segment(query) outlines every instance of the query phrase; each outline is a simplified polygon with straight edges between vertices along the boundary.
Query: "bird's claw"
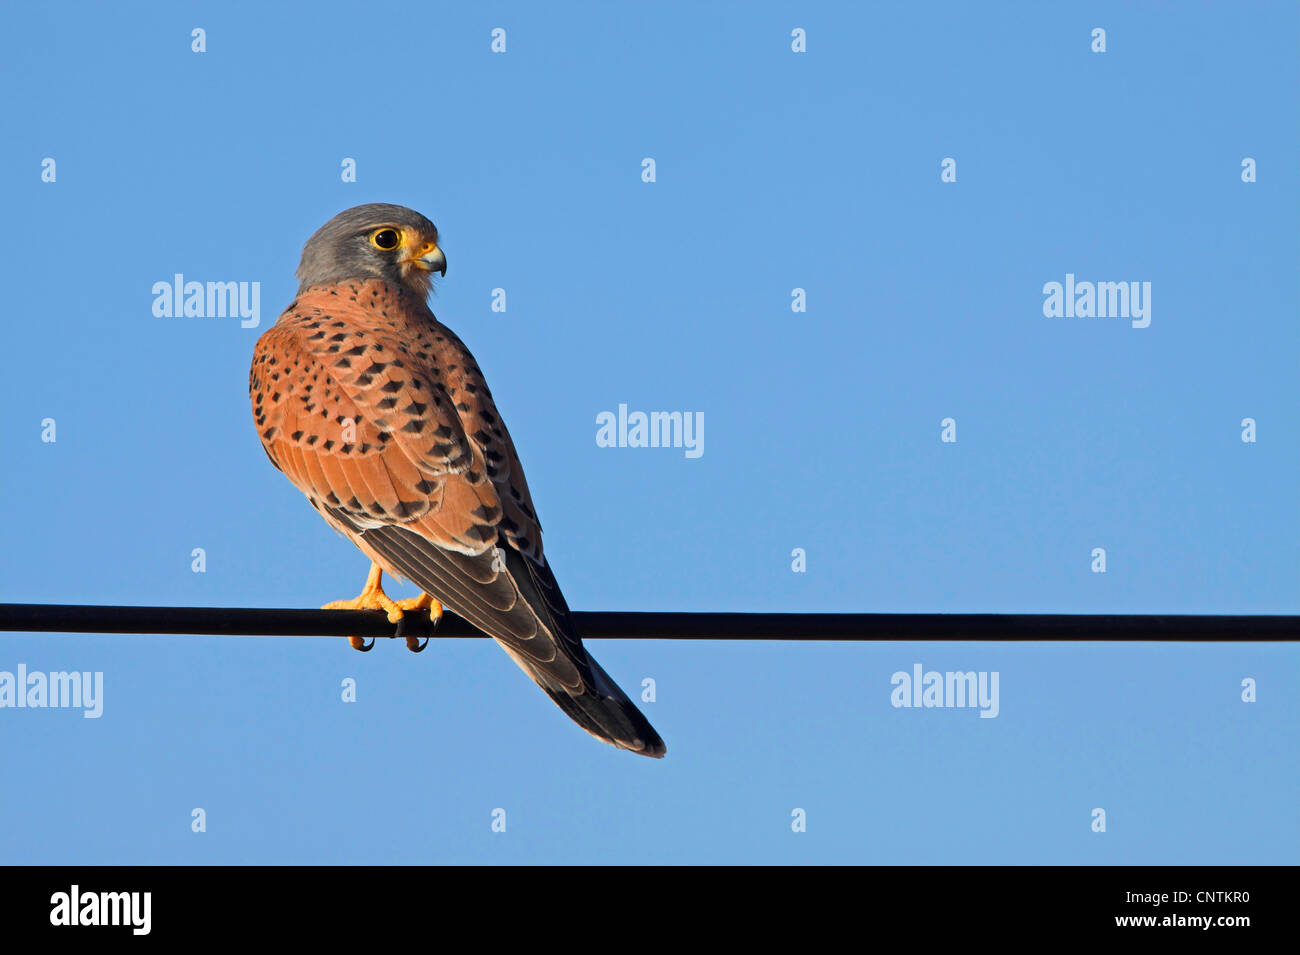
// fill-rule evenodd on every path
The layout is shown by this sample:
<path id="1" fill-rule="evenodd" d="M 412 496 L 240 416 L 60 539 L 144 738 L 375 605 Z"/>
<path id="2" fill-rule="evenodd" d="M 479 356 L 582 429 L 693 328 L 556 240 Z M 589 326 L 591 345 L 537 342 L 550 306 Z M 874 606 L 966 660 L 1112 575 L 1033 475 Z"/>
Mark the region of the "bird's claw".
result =
<path id="1" fill-rule="evenodd" d="M 385 610 L 389 622 L 397 625 L 393 637 L 405 637 L 407 647 L 413 652 L 422 652 L 428 644 L 428 637 L 421 643 L 417 637 L 405 635 L 406 618 L 405 611 L 428 611 L 431 622 L 435 627 L 443 614 L 442 604 L 423 591 L 418 597 L 395 601 L 386 595 L 382 588 L 382 573 L 379 565 L 373 564 L 362 592 L 357 598 L 332 602 L 321 609 L 362 610 Z M 351 636 L 349 640 L 352 647 L 361 652 L 368 652 L 374 647 L 373 637 L 367 645 L 361 637 Z"/>
<path id="2" fill-rule="evenodd" d="M 398 624 L 398 632 L 400 636 L 403 616 L 403 611 L 398 602 L 394 601 L 385 594 L 382 587 L 382 572 L 378 565 L 373 563 L 361 594 L 354 599 L 334 601 L 323 606 L 322 609 L 333 610 L 380 610 L 385 612 L 389 622 Z M 369 652 L 375 643 L 373 637 L 367 645 L 362 637 L 350 636 L 349 641 L 352 647 L 361 652 Z"/>
<path id="3" fill-rule="evenodd" d="M 436 627 L 441 618 L 443 610 L 442 604 L 423 592 L 417 597 L 397 602 L 404 611 L 419 610 L 428 610 L 431 625 Z M 423 642 L 419 642 L 418 638 L 411 636 L 406 636 L 406 646 L 411 652 L 418 653 L 422 652 L 428 644 L 430 638 L 426 636 Z M 403 636 L 403 624 L 399 623 L 396 636 Z"/>

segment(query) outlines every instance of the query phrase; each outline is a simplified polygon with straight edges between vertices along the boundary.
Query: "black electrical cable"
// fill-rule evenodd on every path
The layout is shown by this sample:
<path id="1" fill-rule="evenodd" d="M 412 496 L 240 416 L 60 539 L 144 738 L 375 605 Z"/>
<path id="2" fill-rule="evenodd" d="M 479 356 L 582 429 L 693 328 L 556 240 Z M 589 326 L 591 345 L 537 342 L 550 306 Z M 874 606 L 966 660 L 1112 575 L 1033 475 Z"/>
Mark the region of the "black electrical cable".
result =
<path id="1" fill-rule="evenodd" d="M 866 613 L 712 613 L 588 611 L 573 614 L 580 636 L 592 639 L 765 640 L 818 641 L 932 641 L 1267 642 L 1300 640 L 1300 615 Z M 426 612 L 408 612 L 401 624 L 390 624 L 382 612 L 239 608 L 144 607 L 25 604 L 0 604 L 0 631 L 23 632 L 117 634 L 202 634 L 235 636 L 484 637 L 474 626 L 448 611 L 434 628 Z"/>

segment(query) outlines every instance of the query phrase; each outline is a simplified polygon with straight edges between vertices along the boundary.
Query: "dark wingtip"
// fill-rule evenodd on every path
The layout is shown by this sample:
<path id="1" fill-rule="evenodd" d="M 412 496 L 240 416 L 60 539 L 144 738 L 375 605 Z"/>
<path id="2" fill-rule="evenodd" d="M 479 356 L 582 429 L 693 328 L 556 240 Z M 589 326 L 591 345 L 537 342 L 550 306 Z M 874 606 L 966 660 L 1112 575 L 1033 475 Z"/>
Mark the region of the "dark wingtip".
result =
<path id="1" fill-rule="evenodd" d="M 660 759 L 666 755 L 667 747 L 663 740 L 636 706 L 627 700 L 622 707 L 623 715 L 629 718 L 635 728 L 637 738 L 636 742 L 640 744 L 639 748 L 630 750 L 640 755 Z"/>
<path id="2" fill-rule="evenodd" d="M 653 742 L 645 746 L 643 749 L 635 751 L 640 755 L 646 756 L 651 758 L 660 759 L 666 757 L 666 746 L 661 739 L 656 738 Z"/>
<path id="3" fill-rule="evenodd" d="M 636 706 L 628 700 L 604 696 L 588 691 L 577 696 L 542 685 L 544 690 L 566 715 L 591 735 L 615 747 L 635 754 L 652 758 L 662 758 L 666 753 L 666 744 Z"/>

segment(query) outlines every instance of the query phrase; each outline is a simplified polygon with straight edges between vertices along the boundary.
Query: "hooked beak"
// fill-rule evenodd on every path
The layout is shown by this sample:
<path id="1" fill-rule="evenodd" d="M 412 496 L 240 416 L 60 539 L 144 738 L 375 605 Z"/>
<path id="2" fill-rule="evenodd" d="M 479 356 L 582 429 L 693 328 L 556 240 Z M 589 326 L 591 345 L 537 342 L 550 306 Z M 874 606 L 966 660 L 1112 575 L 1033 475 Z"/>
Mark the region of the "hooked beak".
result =
<path id="1" fill-rule="evenodd" d="M 421 250 L 420 254 L 411 258 L 411 264 L 419 269 L 430 272 L 436 272 L 445 277 L 446 271 L 446 258 L 441 249 L 435 244 L 429 243 Z"/>

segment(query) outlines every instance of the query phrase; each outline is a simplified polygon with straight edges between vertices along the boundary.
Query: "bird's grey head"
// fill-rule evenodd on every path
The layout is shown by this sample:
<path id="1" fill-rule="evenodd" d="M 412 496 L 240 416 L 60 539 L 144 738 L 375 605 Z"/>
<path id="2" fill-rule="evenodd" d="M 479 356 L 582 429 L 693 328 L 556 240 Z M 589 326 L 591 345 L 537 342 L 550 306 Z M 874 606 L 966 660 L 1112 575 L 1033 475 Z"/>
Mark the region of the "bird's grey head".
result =
<path id="1" fill-rule="evenodd" d="M 447 260 L 438 245 L 437 227 L 421 214 L 403 206 L 377 203 L 357 206 L 339 213 L 314 233 L 305 245 L 297 274 L 300 281 L 299 293 L 313 286 L 355 279 L 380 278 L 399 288 L 405 288 L 424 298 L 430 290 L 433 271 L 445 276 Z"/>

